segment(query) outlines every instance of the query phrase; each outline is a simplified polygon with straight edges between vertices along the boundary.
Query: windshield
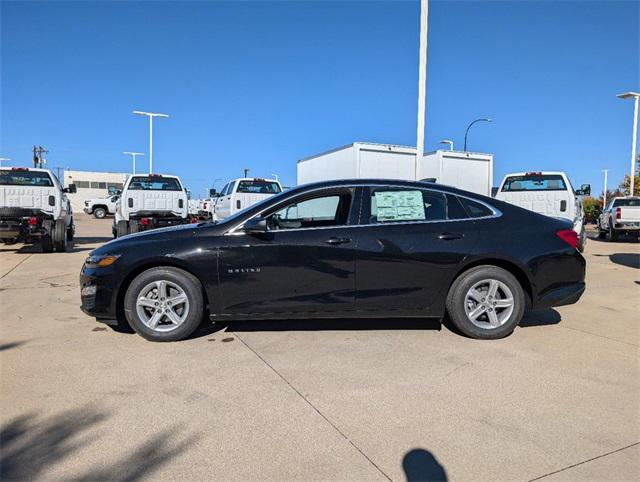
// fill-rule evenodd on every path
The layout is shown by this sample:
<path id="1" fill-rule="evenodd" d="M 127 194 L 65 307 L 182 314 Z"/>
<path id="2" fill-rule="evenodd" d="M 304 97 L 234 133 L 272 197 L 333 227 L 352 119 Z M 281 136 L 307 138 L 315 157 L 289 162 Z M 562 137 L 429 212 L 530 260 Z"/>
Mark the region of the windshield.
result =
<path id="1" fill-rule="evenodd" d="M 24 170 L 2 170 L 0 173 L 0 185 L 25 186 L 53 187 L 53 183 L 49 173 L 45 172 L 30 171 Z"/>
<path id="2" fill-rule="evenodd" d="M 511 176 L 507 177 L 502 187 L 501 192 L 541 191 L 563 191 L 567 190 L 567 187 L 562 176 L 558 174 L 527 174 L 529 175 L 517 176 Z"/>
<path id="3" fill-rule="evenodd" d="M 628 199 L 618 199 L 614 201 L 613 207 L 618 207 L 631 206 L 636 207 L 640 206 L 640 198 L 630 198 Z"/>
<path id="4" fill-rule="evenodd" d="M 181 191 L 182 189 L 177 178 L 169 178 L 158 176 L 134 176 L 132 179 L 128 187 L 129 190 L 142 190 L 165 191 Z"/>
<path id="5" fill-rule="evenodd" d="M 239 182 L 236 192 L 241 193 L 273 194 L 281 193 L 281 189 L 278 183 L 273 181 L 259 180 L 243 180 Z"/>

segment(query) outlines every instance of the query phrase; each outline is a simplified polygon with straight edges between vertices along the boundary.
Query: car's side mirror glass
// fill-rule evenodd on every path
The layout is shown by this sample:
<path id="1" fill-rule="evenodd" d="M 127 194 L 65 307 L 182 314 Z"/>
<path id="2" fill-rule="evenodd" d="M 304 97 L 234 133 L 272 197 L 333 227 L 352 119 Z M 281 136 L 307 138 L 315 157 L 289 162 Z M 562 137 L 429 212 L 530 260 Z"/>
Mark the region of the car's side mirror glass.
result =
<path id="1" fill-rule="evenodd" d="M 77 192 L 77 188 L 75 184 L 70 184 L 68 187 L 63 190 L 66 193 L 75 193 Z"/>
<path id="2" fill-rule="evenodd" d="M 262 234 L 267 232 L 267 222 L 266 218 L 261 217 L 257 217 L 251 219 L 245 223 L 243 227 L 243 231 L 248 234 Z"/>
<path id="3" fill-rule="evenodd" d="M 591 194 L 591 188 L 590 184 L 582 184 L 580 189 L 576 191 L 576 194 L 582 196 L 590 196 Z"/>
<path id="4" fill-rule="evenodd" d="M 209 196 L 210 198 L 214 198 L 218 196 L 216 189 L 209 189 Z"/>

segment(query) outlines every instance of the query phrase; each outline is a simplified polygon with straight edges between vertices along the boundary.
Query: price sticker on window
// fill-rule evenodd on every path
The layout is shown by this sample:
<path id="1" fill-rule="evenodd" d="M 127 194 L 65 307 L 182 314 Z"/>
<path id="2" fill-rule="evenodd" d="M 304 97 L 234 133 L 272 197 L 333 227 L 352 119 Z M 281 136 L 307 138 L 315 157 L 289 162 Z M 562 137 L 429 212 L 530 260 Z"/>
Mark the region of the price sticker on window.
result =
<path id="1" fill-rule="evenodd" d="M 416 190 L 412 191 L 378 191 L 374 193 L 375 209 L 372 204 L 372 214 L 376 213 L 378 222 L 401 221 L 425 220 L 425 208 L 421 191 Z"/>

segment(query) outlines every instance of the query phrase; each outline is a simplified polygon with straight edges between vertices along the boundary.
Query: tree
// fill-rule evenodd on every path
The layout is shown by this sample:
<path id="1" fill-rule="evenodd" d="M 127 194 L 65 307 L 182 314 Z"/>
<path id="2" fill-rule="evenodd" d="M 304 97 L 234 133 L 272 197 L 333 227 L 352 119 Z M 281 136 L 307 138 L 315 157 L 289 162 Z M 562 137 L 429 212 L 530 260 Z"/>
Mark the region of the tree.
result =
<path id="1" fill-rule="evenodd" d="M 636 170 L 634 178 L 634 195 L 640 195 L 640 156 L 638 156 L 638 160 L 636 162 Z M 622 181 L 619 186 L 619 190 L 623 192 L 625 196 L 630 194 L 630 176 L 631 175 L 627 174 Z"/>
<path id="2" fill-rule="evenodd" d="M 596 223 L 599 216 L 602 211 L 602 199 L 603 198 L 599 199 L 589 196 L 582 198 L 583 209 L 586 223 Z"/>

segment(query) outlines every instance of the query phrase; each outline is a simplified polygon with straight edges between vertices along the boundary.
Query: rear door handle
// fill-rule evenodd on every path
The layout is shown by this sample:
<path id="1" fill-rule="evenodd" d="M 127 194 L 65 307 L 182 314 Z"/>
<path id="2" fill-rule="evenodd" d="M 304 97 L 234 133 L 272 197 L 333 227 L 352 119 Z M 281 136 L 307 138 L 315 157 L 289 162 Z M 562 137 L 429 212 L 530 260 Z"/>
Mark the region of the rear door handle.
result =
<path id="1" fill-rule="evenodd" d="M 326 243 L 332 245 L 336 245 L 350 243 L 352 239 L 348 238 L 345 238 L 333 237 L 323 241 Z"/>
<path id="2" fill-rule="evenodd" d="M 462 239 L 465 235 L 461 233 L 450 233 L 446 232 L 438 235 L 437 238 L 441 240 L 451 240 Z"/>

